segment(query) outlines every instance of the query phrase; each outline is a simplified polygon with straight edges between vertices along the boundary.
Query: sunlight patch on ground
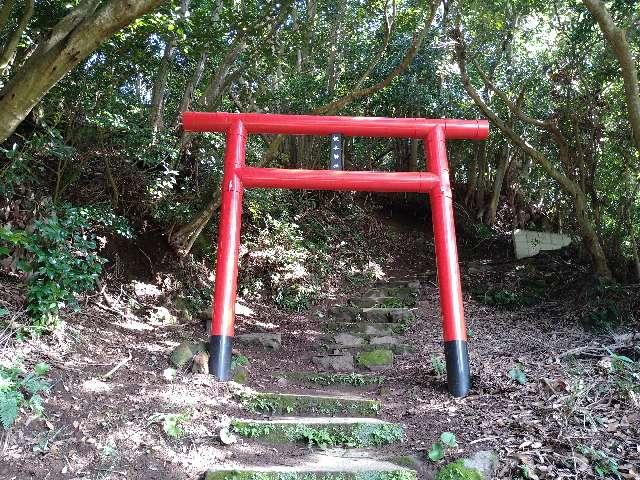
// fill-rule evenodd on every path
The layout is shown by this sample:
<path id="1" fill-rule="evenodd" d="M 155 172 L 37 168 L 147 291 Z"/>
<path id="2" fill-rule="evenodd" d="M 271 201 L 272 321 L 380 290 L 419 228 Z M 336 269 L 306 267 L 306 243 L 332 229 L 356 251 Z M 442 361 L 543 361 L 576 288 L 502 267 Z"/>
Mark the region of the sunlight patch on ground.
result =
<path id="1" fill-rule="evenodd" d="M 128 330 L 143 331 L 150 331 L 154 328 L 145 323 L 135 320 L 129 318 L 124 322 L 111 322 L 111 324 L 124 328 Z"/>
<path id="2" fill-rule="evenodd" d="M 103 393 L 108 392 L 112 389 L 111 385 L 104 382 L 95 378 L 92 378 L 82 383 L 82 387 L 83 391 L 93 393 Z"/>

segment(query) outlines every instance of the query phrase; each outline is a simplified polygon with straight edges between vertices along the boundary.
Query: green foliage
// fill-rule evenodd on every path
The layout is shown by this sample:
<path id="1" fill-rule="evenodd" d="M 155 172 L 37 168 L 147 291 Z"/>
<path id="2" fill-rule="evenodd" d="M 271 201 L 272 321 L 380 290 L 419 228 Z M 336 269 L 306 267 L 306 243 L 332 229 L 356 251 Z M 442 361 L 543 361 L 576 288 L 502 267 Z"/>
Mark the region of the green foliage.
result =
<path id="1" fill-rule="evenodd" d="M 632 360 L 632 359 L 624 355 L 620 355 L 613 352 L 609 352 L 611 359 L 611 376 L 616 387 L 620 392 L 632 394 L 640 394 L 640 362 Z"/>
<path id="2" fill-rule="evenodd" d="M 313 426 L 301 424 L 274 424 L 235 420 L 231 425 L 234 432 L 249 438 L 261 438 L 279 442 L 285 441 L 294 442 L 303 442 L 309 445 L 324 448 L 343 446 L 354 448 L 360 448 L 384 445 L 398 441 L 404 437 L 404 430 L 398 425 L 386 423 L 374 424 L 362 423 L 352 426 L 348 425 L 340 426 Z"/>
<path id="3" fill-rule="evenodd" d="M 0 366 L 0 422 L 5 429 L 10 428 L 16 420 L 19 410 L 24 407 L 28 408 L 38 415 L 42 415 L 44 410 L 41 394 L 50 391 L 50 384 L 43 378 L 49 371 L 49 366 L 44 363 L 38 363 L 34 368 L 32 372 L 28 372 L 16 361 L 11 367 Z"/>
<path id="4" fill-rule="evenodd" d="M 231 365 L 231 369 L 242 366 L 247 366 L 249 363 L 249 358 L 244 355 L 238 354 L 240 355 L 234 355 L 232 356 Z"/>
<path id="5" fill-rule="evenodd" d="M 516 382 L 521 385 L 525 385 L 528 381 L 525 373 L 521 364 L 518 364 L 508 372 L 509 377 Z"/>
<path id="6" fill-rule="evenodd" d="M 444 449 L 443 445 L 439 442 L 434 442 L 431 446 L 428 451 L 428 458 L 433 462 L 438 462 L 444 458 Z"/>
<path id="7" fill-rule="evenodd" d="M 592 312 L 583 318 L 583 324 L 585 328 L 596 333 L 610 333 L 615 327 L 619 326 L 622 320 L 622 317 L 616 305 L 611 302 L 604 302 L 604 305 Z"/>
<path id="8" fill-rule="evenodd" d="M 443 432 L 440 436 L 439 441 L 432 444 L 428 451 L 427 455 L 429 459 L 433 462 L 438 462 L 444 458 L 446 451 L 450 449 L 454 449 L 458 447 L 457 440 L 455 434 L 451 432 Z"/>
<path id="9" fill-rule="evenodd" d="M 384 377 L 373 375 L 365 375 L 353 372 L 355 373 L 338 374 L 340 373 L 331 374 L 333 373 L 320 373 L 311 375 L 305 378 L 310 382 L 327 386 L 337 384 L 343 384 L 355 386 L 376 385 L 381 385 L 384 381 Z"/>
<path id="10" fill-rule="evenodd" d="M 605 452 L 586 445 L 578 445 L 578 451 L 590 460 L 592 468 L 598 477 L 620 479 L 619 467 L 618 462 L 615 458 L 610 456 Z"/>
<path id="11" fill-rule="evenodd" d="M 11 256 L 17 268 L 28 274 L 27 309 L 33 321 L 32 330 L 36 335 L 56 326 L 59 310 L 66 305 L 78 311 L 79 307 L 76 295 L 94 288 L 105 260 L 97 254 L 96 227 L 100 225 L 125 236 L 132 236 L 131 231 L 125 221 L 104 207 L 74 207 L 68 204 L 50 207 L 49 215 L 34 221 L 32 227 L 22 229 L 0 228 L 0 256 Z"/>
<path id="12" fill-rule="evenodd" d="M 326 259 L 321 250 L 305 239 L 298 224 L 285 218 L 277 219 L 268 214 L 263 218 L 264 228 L 259 236 L 247 244 L 255 271 L 269 272 L 268 285 L 264 285 L 259 282 L 248 288 L 255 292 L 264 287 L 271 291 L 276 304 L 285 309 L 293 311 L 302 311 L 308 309 L 319 290 L 319 286 L 315 273 L 318 269 L 322 270 Z"/>
<path id="13" fill-rule="evenodd" d="M 483 480 L 482 475 L 475 469 L 466 467 L 463 460 L 458 460 L 447 465 L 440 470 L 434 480 Z"/>
<path id="14" fill-rule="evenodd" d="M 357 364 L 360 366 L 367 367 L 390 366 L 393 362 L 393 351 L 386 349 L 375 349 L 370 351 L 363 351 L 359 352 L 356 358 Z"/>

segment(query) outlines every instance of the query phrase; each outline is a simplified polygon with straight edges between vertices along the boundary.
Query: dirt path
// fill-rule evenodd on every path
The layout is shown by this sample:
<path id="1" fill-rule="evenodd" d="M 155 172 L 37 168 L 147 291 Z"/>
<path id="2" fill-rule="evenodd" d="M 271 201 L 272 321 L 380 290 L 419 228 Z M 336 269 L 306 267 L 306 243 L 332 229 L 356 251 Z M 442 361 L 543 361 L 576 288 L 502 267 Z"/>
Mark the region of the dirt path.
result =
<path id="1" fill-rule="evenodd" d="M 367 393 L 385 404 L 380 417 L 406 426 L 405 443 L 383 447 L 386 455 L 414 453 L 423 463 L 425 479 L 435 469 L 426 459 L 426 451 L 444 430 L 455 434 L 460 448 L 447 452 L 447 460 L 485 449 L 494 449 L 500 457 L 499 478 L 534 478 L 598 478 L 597 470 L 612 479 L 615 460 L 621 478 L 640 478 L 640 416 L 637 396 L 621 376 L 608 369 L 606 350 L 587 356 L 562 356 L 564 352 L 591 344 L 611 343 L 613 339 L 590 334 L 577 325 L 573 306 L 543 297 L 529 305 L 506 308 L 485 304 L 469 292 L 514 284 L 531 274 L 531 264 L 519 264 L 498 259 L 463 256 L 462 267 L 466 316 L 471 333 L 470 348 L 473 379 L 473 393 L 464 399 L 451 399 L 444 386 L 444 376 L 434 373 L 435 358 L 442 357 L 438 295 L 428 245 L 414 244 L 406 248 L 428 253 L 412 262 L 416 267 L 412 272 L 404 258 L 394 275 L 424 274 L 415 321 L 403 335 L 416 352 L 398 357 L 393 369 L 384 372 L 384 385 L 367 389 Z M 83 479 L 196 479 L 208 468 L 239 457 L 269 458 L 305 453 L 305 449 L 246 442 L 224 447 L 217 438 L 217 429 L 231 417 L 247 415 L 225 384 L 216 382 L 211 376 L 179 372 L 173 381 L 164 378 L 168 353 L 183 339 L 204 339 L 201 322 L 172 326 L 150 325 L 147 321 L 131 322 L 95 306 L 87 306 L 81 313 L 68 316 L 63 330 L 41 341 L 27 341 L 16 344 L 5 339 L 2 354 L 4 362 L 21 356 L 27 368 L 42 360 L 52 366 L 48 377 L 54 385 L 44 404 L 46 417 L 39 420 L 23 411 L 16 425 L 2 436 L 1 479 Z M 268 306 L 255 305 L 255 315 L 238 320 L 238 331 L 282 331 L 282 350 L 274 352 L 255 347 L 242 347 L 240 352 L 249 359 L 249 386 L 257 390 L 297 391 L 294 384 L 277 384 L 278 373 L 313 369 L 311 358 L 321 333 L 311 325 L 307 316 L 278 311 Z M 180 439 L 168 436 L 162 428 L 166 414 L 179 414 Z M 19 297 L 16 287 L 5 281 L 0 286 L 4 298 Z M 510 378 L 509 371 L 517 367 L 527 376 L 522 385 Z M 129 355 L 130 359 L 107 380 L 103 376 Z M 553 279 L 561 283 L 563 273 L 555 273 Z M 387 271 L 393 271 L 393 260 L 386 264 Z"/>

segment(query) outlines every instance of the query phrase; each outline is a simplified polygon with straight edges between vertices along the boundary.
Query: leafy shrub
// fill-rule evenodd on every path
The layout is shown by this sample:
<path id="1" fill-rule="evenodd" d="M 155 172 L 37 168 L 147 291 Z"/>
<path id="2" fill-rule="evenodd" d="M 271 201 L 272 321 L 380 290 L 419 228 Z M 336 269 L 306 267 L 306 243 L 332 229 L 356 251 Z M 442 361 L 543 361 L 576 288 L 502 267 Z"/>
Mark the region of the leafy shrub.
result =
<path id="1" fill-rule="evenodd" d="M 49 366 L 44 363 L 37 364 L 32 372 L 27 372 L 16 362 L 11 367 L 0 366 L 0 422 L 5 429 L 10 428 L 16 420 L 19 409 L 26 406 L 39 416 L 43 412 L 42 397 L 38 394 L 49 391 L 50 385 L 42 377 L 49 372 Z"/>
<path id="2" fill-rule="evenodd" d="M 607 333 L 612 331 L 616 326 L 620 325 L 622 318 L 620 312 L 615 304 L 607 301 L 606 303 L 584 317 L 582 323 L 585 328 L 595 333 Z"/>
<path id="3" fill-rule="evenodd" d="M 55 327 L 60 309 L 67 306 L 77 310 L 79 307 L 76 294 L 93 289 L 102 269 L 105 259 L 97 255 L 96 225 L 100 224 L 124 236 L 132 236 L 131 231 L 124 220 L 116 216 L 109 210 L 98 207 L 74 207 L 68 204 L 64 204 L 52 207 L 48 216 L 35 221 L 25 229 L 0 228 L 0 257 L 11 256 L 16 269 L 25 273 L 27 280 L 27 310 L 33 320 L 33 332 L 37 334 Z"/>
<path id="4" fill-rule="evenodd" d="M 627 356 L 609 352 L 611 356 L 611 365 L 610 369 L 615 385 L 619 391 L 633 395 L 640 394 L 640 363 L 633 360 Z"/>
<path id="5" fill-rule="evenodd" d="M 598 477 L 607 478 L 613 478 L 620 479 L 621 477 L 619 471 L 618 461 L 601 450 L 596 449 L 590 446 L 584 445 L 578 445 L 578 451 L 588 458 L 594 471 Z"/>
<path id="6" fill-rule="evenodd" d="M 438 376 L 443 376 L 446 372 L 446 365 L 444 360 L 438 356 L 432 355 L 430 360 L 433 372 Z"/>
<path id="7" fill-rule="evenodd" d="M 311 243 L 305 240 L 299 225 L 287 219 L 277 219 L 268 214 L 264 218 L 265 228 L 258 237 L 247 243 L 253 268 L 268 274 L 268 285 L 263 285 L 259 282 L 244 288 L 255 293 L 261 287 L 266 287 L 272 293 L 275 303 L 285 309 L 295 311 L 306 310 L 314 300 L 319 290 L 317 275 L 326 261 L 324 254 Z"/>
<path id="8" fill-rule="evenodd" d="M 476 292 L 476 298 L 485 304 L 508 309 L 535 304 L 539 298 L 536 292 L 530 291 L 519 291 L 507 289 L 490 289 L 485 291 Z"/>

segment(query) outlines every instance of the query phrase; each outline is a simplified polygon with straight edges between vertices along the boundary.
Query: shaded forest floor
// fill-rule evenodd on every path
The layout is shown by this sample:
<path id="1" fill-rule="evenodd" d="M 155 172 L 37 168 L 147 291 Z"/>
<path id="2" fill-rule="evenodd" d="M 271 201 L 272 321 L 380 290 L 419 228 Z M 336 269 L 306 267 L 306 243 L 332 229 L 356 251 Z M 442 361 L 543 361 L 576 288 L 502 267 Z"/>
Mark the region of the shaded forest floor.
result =
<path id="1" fill-rule="evenodd" d="M 404 335 L 417 352 L 399 357 L 382 386 L 369 389 L 369 395 L 384 402 L 381 418 L 403 423 L 408 434 L 404 444 L 386 447 L 388 455 L 415 454 L 423 461 L 423 479 L 434 470 L 425 453 L 443 431 L 455 432 L 460 448 L 446 453 L 449 459 L 492 448 L 500 455 L 499 479 L 616 478 L 640 478 L 640 409 L 638 372 L 620 365 L 613 353 L 638 360 L 638 351 L 628 347 L 609 352 L 604 346 L 628 341 L 639 323 L 629 316 L 618 324 L 621 310 L 633 311 L 640 290 L 629 287 L 607 293 L 565 254 L 548 254 L 522 262 L 512 261 L 508 241 L 470 241 L 460 246 L 465 309 L 470 335 L 473 382 L 472 394 L 463 399 L 452 399 L 445 390 L 444 377 L 433 369 L 442 353 L 440 319 L 432 240 L 393 223 L 399 247 L 379 262 L 388 276 L 422 275 L 423 280 L 416 322 Z M 228 384 L 216 382 L 211 376 L 181 372 L 171 380 L 164 375 L 170 350 L 184 339 L 206 339 L 203 321 L 179 316 L 177 324 L 164 324 L 140 313 L 162 305 L 161 297 L 137 297 L 132 283 L 116 288 L 111 285 L 104 293 L 122 305 L 130 305 L 130 315 L 107 305 L 103 294 L 88 298 L 80 312 L 66 315 L 64 325 L 54 334 L 41 339 L 16 342 L 5 335 L 1 344 L 3 360 L 23 357 L 25 366 L 48 362 L 53 388 L 44 400 L 45 418 L 36 418 L 23 411 L 15 426 L 1 436 L 0 479 L 82 479 L 196 479 L 209 467 L 241 455 L 261 461 L 290 449 L 243 442 L 224 447 L 215 432 L 231 415 L 248 416 L 233 398 Z M 257 348 L 237 347 L 249 360 L 249 386 L 258 390 L 289 390 L 293 387 L 275 382 L 278 373 L 313 369 L 310 357 L 321 333 L 310 319 L 314 312 L 295 314 L 253 302 L 253 315 L 238 317 L 239 332 L 282 331 L 282 350 L 274 352 Z M 12 280 L 0 277 L 0 297 L 6 306 L 17 308 L 23 295 Z M 182 414 L 184 435 L 177 439 L 166 436 L 162 427 L 162 414 Z M 315 309 L 325 308 L 358 289 L 345 281 L 334 289 L 344 297 L 326 298 Z M 514 369 L 525 374 L 520 383 L 513 379 Z M 167 284 L 156 280 L 154 287 L 160 292 Z M 304 454 L 305 446 L 285 453 Z M 120 367 L 106 379 L 105 375 L 124 360 Z"/>

